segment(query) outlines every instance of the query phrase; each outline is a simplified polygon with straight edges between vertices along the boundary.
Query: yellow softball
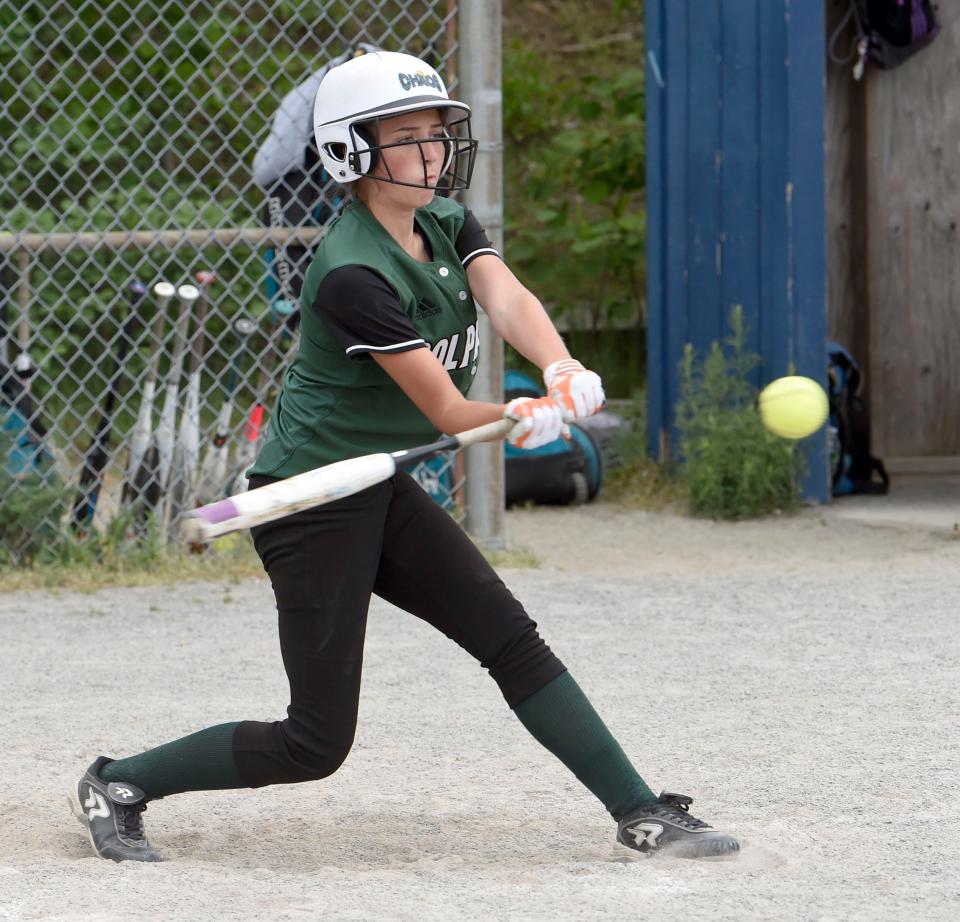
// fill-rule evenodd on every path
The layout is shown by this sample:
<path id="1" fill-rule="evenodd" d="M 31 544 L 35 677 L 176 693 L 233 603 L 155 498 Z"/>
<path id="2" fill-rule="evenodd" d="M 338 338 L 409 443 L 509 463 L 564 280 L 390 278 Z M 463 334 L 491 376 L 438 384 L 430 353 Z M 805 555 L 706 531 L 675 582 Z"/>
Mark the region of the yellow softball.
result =
<path id="1" fill-rule="evenodd" d="M 762 390 L 759 396 L 759 407 L 762 420 L 767 429 L 779 436 L 789 439 L 800 439 L 814 434 L 826 421 L 829 410 L 827 395 L 821 385 L 809 378 L 801 376 L 786 376 L 773 381 Z"/>

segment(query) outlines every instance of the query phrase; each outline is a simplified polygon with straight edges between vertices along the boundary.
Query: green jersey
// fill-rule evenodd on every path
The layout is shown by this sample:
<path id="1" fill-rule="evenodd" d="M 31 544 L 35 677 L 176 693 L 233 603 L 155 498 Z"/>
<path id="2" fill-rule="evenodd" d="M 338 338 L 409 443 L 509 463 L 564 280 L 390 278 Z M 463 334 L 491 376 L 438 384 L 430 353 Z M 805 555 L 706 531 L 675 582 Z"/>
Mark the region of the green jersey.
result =
<path id="1" fill-rule="evenodd" d="M 473 216 L 455 201 L 439 197 L 415 213 L 415 221 L 431 260 L 423 264 L 407 254 L 360 201 L 354 201 L 331 225 L 306 273 L 302 293 L 299 352 L 286 373 L 264 446 L 249 473 L 285 478 L 331 462 L 371 453 L 399 450 L 434 440 L 440 434 L 371 355 L 429 347 L 465 396 L 476 374 L 480 352 L 475 304 L 466 277 L 466 264 L 481 254 L 495 252 Z"/>

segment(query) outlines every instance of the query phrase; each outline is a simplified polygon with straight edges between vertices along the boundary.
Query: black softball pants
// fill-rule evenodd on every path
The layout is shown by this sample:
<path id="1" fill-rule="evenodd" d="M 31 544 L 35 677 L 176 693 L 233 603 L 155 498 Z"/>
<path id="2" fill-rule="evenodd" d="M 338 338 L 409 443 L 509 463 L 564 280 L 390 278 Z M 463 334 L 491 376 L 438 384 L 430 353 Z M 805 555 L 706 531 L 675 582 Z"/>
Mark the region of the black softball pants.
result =
<path id="1" fill-rule="evenodd" d="M 348 755 L 355 734 L 367 613 L 371 592 L 439 629 L 479 661 L 499 686 L 512 709 L 566 670 L 540 637 L 534 623 L 458 525 L 406 474 L 401 474 L 351 497 L 254 528 L 254 544 L 272 583 L 277 601 L 281 652 L 290 687 L 290 703 L 284 721 L 239 723 L 233 737 L 234 759 L 244 781 L 251 787 L 319 779 L 334 773 Z M 270 478 L 255 478 L 252 487 L 270 482 Z"/>

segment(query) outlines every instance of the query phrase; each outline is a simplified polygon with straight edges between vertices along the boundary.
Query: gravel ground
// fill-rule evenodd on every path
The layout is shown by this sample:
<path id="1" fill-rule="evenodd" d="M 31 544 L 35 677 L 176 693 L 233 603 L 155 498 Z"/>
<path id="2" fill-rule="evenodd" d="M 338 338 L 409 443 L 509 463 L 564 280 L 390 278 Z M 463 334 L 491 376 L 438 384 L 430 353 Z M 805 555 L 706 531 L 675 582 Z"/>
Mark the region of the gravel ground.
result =
<path id="1" fill-rule="evenodd" d="M 410 617 L 376 600 L 371 611 L 357 744 L 343 769 L 329 780 L 301 786 L 180 795 L 151 805 L 146 818 L 152 842 L 170 860 L 158 865 L 113 864 L 92 857 L 84 832 L 67 810 L 66 793 L 96 754 L 125 755 L 220 721 L 282 716 L 286 692 L 267 581 L 0 596 L 0 686 L 5 746 L 0 754 L 0 919 L 94 920 L 137 919 L 401 920 L 784 919 L 956 919 L 960 913 L 960 624 L 960 541 L 924 531 L 865 527 L 816 510 L 788 519 L 731 526 L 597 507 L 510 513 L 510 538 L 536 551 L 541 568 L 503 573 L 651 785 L 694 795 L 694 813 L 740 836 L 744 849 L 737 861 L 717 863 L 638 858 L 614 845 L 612 823 L 592 797 L 530 738 L 505 707 L 494 684 L 459 648 Z"/>

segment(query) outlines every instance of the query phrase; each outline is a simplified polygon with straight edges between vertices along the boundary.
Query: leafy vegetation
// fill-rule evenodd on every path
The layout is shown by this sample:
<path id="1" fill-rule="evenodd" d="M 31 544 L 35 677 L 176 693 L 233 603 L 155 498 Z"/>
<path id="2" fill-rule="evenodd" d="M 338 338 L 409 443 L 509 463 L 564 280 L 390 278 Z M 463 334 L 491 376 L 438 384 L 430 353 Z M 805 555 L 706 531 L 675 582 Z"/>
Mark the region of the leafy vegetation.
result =
<path id="1" fill-rule="evenodd" d="M 736 307 L 731 316 L 731 334 L 722 344 L 715 342 L 705 357 L 699 358 L 688 343 L 681 364 L 681 391 L 677 409 L 677 429 L 680 437 L 681 475 L 693 514 L 726 519 L 742 519 L 793 509 L 799 501 L 799 483 L 803 468 L 802 458 L 792 443 L 769 433 L 763 426 L 757 405 L 757 389 L 750 381 L 750 373 L 762 364 L 759 356 L 747 350 L 742 308 Z"/>
<path id="2" fill-rule="evenodd" d="M 110 586 L 166 585 L 188 581 L 219 581 L 266 577 L 248 533 L 236 534 L 220 539 L 198 553 L 161 540 L 159 530 L 151 527 L 148 537 L 132 533 L 128 517 L 118 516 L 102 532 L 74 533 L 67 529 L 45 535 L 43 542 L 34 547 L 30 560 L 21 559 L 17 565 L 5 557 L 0 558 L 0 592 L 46 589 L 91 592 Z M 525 547 L 512 547 L 502 551 L 482 551 L 496 568 L 535 569 L 540 564 L 534 553 Z M 28 498 L 37 484 L 28 484 L 21 495 Z M 32 498 L 39 502 L 39 493 Z"/>
<path id="3" fill-rule="evenodd" d="M 38 0 L 0 6 L 0 94 L 6 103 L 0 112 L 0 137 L 13 141 L 0 147 L 0 204 L 5 214 L 20 203 L 38 218 L 32 229 L 44 229 L 42 215 L 49 208 L 57 216 L 74 206 L 87 210 L 99 189 L 148 190 L 155 199 L 170 188 L 195 205 L 214 200 L 244 222 L 261 203 L 248 175 L 253 152 L 273 114 L 275 103 L 326 60 L 359 39 L 392 46 L 405 37 L 414 53 L 435 55 L 427 40 L 430 33 L 443 34 L 442 13 L 419 0 L 304 0 L 276 3 L 247 2 L 239 16 L 235 5 L 173 3 L 168 0 L 140 0 L 132 21 L 130 3 L 94 4 L 81 0 L 52 4 Z M 412 19 L 419 25 L 406 37 L 403 30 Z M 182 226 L 173 221 L 142 226 Z"/>
<path id="4" fill-rule="evenodd" d="M 669 509 L 680 511 L 686 509 L 687 501 L 684 485 L 670 464 L 660 464 L 650 459 L 648 449 L 647 405 L 645 391 L 636 391 L 626 404 L 616 408 L 616 413 L 622 417 L 624 425 L 618 432 L 612 445 L 611 456 L 616 461 L 607 474 L 602 495 L 603 500 L 622 506 L 652 510 Z"/>
<path id="5" fill-rule="evenodd" d="M 189 554 L 163 541 L 156 521 L 135 523 L 135 510 L 116 515 L 102 528 L 74 529 L 68 522 L 77 495 L 76 486 L 63 484 L 53 466 L 14 475 L 8 468 L 13 457 L 11 433 L 0 427 L 0 494 L 0 590 L 28 587 L 71 586 L 77 588 L 95 588 L 115 582 L 148 582 L 169 580 L 178 574 L 198 578 L 213 578 L 219 574 L 263 572 L 247 537 L 220 544 L 201 555 Z"/>
<path id="6" fill-rule="evenodd" d="M 63 486 L 54 479 L 35 473 L 14 477 L 0 463 L 0 567 L 9 566 L 18 561 L 29 561 L 43 554 L 52 541 L 58 540 L 56 530 L 50 524 L 51 520 L 56 521 L 67 512 L 67 496 Z M 0 460 L 10 457 L 6 439 L 0 437 Z"/>
<path id="7" fill-rule="evenodd" d="M 505 15 L 511 39 L 505 42 L 503 71 L 504 101 L 506 246 L 509 262 L 524 282 L 546 303 L 554 318 L 573 330 L 587 331 L 586 335 L 575 333 L 577 355 L 602 373 L 611 395 L 625 396 L 642 384 L 644 372 L 644 259 L 645 233 L 644 73 L 642 67 L 641 0 L 604 0 L 584 15 L 582 4 L 567 2 L 506 6 Z M 513 354 L 507 361 L 522 368 Z M 544 19 L 554 24 L 545 32 Z"/>
<path id="8" fill-rule="evenodd" d="M 258 223 L 264 196 L 251 179 L 252 160 L 281 99 L 319 66 L 358 39 L 392 46 L 405 39 L 411 52 L 433 56 L 446 47 L 442 6 L 420 0 L 309 0 L 268 4 L 252 0 L 239 15 L 236 5 L 189 5 L 162 0 L 139 0 L 133 20 L 130 3 L 56 2 L 0 3 L 0 210 L 4 232 L 53 232 L 238 227 Z M 31 357 L 41 370 L 34 392 L 61 439 L 73 441 L 92 410 L 105 372 L 98 356 L 110 352 L 125 310 L 124 293 L 130 281 L 188 280 L 198 268 L 216 268 L 225 284 L 212 292 L 218 304 L 207 331 L 218 338 L 236 313 L 265 316 L 263 256 L 257 247 L 236 245 L 145 249 L 131 247 L 32 254 L 30 268 Z M 23 279 L 15 257 L 0 257 L 1 287 L 13 292 Z M 122 391 L 140 376 L 149 347 L 132 350 Z M 121 435 L 133 423 L 129 409 L 115 419 Z M 225 359 L 222 352 L 207 364 L 218 373 Z"/>
<path id="9" fill-rule="evenodd" d="M 114 585 L 163 585 L 190 581 L 237 579 L 264 576 L 263 568 L 248 538 L 239 539 L 226 545 L 222 542 L 201 554 L 192 554 L 175 546 L 156 544 L 151 548 L 148 542 L 113 533 L 103 535 L 95 533 L 84 538 L 67 537 L 56 548 L 34 560 L 30 566 L 0 566 L 0 592 L 42 589 L 93 591 Z"/>

